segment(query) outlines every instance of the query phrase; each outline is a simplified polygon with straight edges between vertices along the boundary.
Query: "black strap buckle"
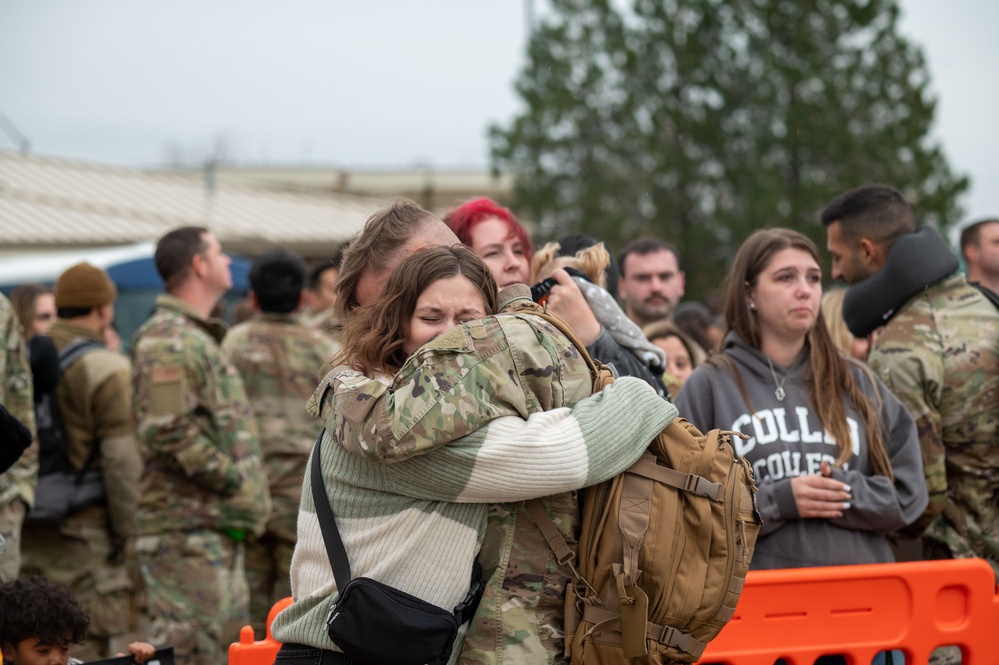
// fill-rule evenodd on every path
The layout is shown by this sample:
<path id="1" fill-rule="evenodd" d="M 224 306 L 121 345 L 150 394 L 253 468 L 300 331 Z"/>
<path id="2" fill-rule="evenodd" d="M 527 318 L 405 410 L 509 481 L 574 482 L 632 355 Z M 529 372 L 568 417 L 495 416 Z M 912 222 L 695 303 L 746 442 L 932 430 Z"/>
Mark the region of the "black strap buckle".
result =
<path id="1" fill-rule="evenodd" d="M 480 602 L 484 592 L 484 585 L 482 579 L 482 569 L 479 563 L 475 562 L 473 566 L 471 582 L 470 588 L 466 596 L 453 610 L 458 625 L 461 626 L 472 618 Z"/>

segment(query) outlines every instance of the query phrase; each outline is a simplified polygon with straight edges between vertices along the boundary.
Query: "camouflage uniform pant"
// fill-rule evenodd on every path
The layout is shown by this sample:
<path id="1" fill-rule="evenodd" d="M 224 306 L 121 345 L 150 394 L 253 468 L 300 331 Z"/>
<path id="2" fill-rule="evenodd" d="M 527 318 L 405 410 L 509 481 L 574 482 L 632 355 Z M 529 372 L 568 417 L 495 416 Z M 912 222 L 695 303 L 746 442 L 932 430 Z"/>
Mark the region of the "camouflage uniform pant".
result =
<path id="1" fill-rule="evenodd" d="M 246 548 L 245 566 L 250 598 L 250 624 L 254 628 L 257 639 L 264 639 L 267 616 L 272 606 L 279 600 L 291 595 L 290 578 L 289 570 L 295 543 L 271 534 L 265 534 L 262 538 L 247 541 Z"/>
<path id="2" fill-rule="evenodd" d="M 218 665 L 226 662 L 229 643 L 238 640 L 239 628 L 247 622 L 247 593 L 242 544 L 214 531 L 201 530 L 190 532 L 174 532 L 140 537 L 135 544 L 147 595 L 147 608 L 151 623 L 150 642 L 158 647 L 174 646 L 176 662 L 188 665 Z"/>
<path id="3" fill-rule="evenodd" d="M 83 644 L 73 648 L 74 657 L 85 661 L 111 657 L 110 639 L 125 634 L 130 628 L 130 605 L 133 586 L 124 561 L 109 562 L 113 549 L 102 513 L 96 520 L 74 516 L 56 527 L 27 524 L 24 528 L 22 546 L 23 560 L 22 575 L 38 574 L 68 586 L 90 619 L 87 636 Z"/>
<path id="4" fill-rule="evenodd" d="M 4 540 L 3 550 L 0 554 L 0 582 L 15 580 L 19 576 L 21 564 L 21 533 L 22 525 L 26 512 L 25 504 L 18 498 L 9 503 L 0 507 L 0 535 Z"/>

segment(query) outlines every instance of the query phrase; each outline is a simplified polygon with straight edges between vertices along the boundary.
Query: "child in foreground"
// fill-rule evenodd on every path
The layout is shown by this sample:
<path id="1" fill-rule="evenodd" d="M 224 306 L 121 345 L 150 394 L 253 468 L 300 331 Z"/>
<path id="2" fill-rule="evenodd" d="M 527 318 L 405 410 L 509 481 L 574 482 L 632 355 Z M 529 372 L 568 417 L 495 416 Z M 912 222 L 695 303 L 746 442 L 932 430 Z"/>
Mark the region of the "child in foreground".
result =
<path id="1" fill-rule="evenodd" d="M 43 577 L 37 576 L 0 584 L 0 643 L 4 665 L 68 665 L 82 662 L 70 657 L 70 645 L 82 641 L 86 634 L 89 618 L 66 586 L 53 582 Z M 128 651 L 139 664 L 154 656 L 155 647 L 143 641 L 129 644 Z"/>

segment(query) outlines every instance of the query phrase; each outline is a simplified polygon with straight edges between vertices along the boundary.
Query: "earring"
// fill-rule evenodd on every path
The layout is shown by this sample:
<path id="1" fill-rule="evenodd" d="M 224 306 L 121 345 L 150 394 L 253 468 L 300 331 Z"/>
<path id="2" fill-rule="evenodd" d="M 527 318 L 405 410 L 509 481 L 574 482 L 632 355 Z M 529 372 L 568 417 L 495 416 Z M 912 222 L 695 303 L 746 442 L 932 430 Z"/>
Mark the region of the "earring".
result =
<path id="1" fill-rule="evenodd" d="M 750 310 L 754 310 L 755 312 L 756 306 L 754 302 L 749 302 L 748 307 Z"/>

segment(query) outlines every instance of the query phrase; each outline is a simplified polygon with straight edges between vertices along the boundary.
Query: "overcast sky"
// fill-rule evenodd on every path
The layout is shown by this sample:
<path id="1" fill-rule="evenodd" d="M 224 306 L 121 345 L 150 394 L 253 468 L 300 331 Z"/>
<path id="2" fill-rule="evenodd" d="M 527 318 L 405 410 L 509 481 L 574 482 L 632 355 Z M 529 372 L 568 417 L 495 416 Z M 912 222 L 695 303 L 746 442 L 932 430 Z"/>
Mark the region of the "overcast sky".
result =
<path id="1" fill-rule="evenodd" d="M 524 61 L 527 0 L 170 0 L 0 0 L 0 111 L 28 138 L 35 153 L 132 166 L 162 166 L 172 149 L 188 155 L 204 154 L 220 138 L 238 162 L 314 163 L 347 167 L 487 166 L 486 128 L 493 122 L 506 123 L 521 108 L 512 85 Z M 923 47 L 939 102 L 935 131 L 954 170 L 972 176 L 971 192 L 964 197 L 965 220 L 999 213 L 999 134 L 995 119 L 999 98 L 999 3 L 992 0 L 902 0 L 902 32 Z M 5 131 L 0 117 L 0 149 L 18 146 Z M 536 11 L 543 11 L 545 0 L 535 0 Z"/>

